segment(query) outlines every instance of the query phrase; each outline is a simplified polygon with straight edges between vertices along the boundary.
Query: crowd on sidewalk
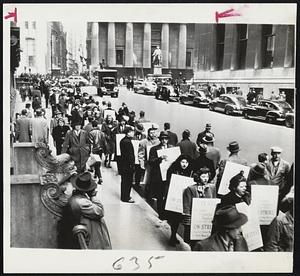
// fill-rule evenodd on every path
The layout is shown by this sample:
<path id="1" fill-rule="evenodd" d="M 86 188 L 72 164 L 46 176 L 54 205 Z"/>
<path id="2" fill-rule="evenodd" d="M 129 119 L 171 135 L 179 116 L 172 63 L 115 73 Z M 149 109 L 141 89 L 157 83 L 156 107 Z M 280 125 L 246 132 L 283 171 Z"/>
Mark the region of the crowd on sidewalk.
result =
<path id="1" fill-rule="evenodd" d="M 258 153 L 258 160 L 253 164 L 243 158 L 238 141 L 232 141 L 227 147 L 229 154 L 224 157 L 215 145 L 220 137 L 215 137 L 212 124 L 207 123 L 205 129 L 199 133 L 195 142 L 190 139 L 190 132 L 188 128 L 182 131 L 181 138 L 173 132 L 169 122 L 165 122 L 163 130 L 159 132 L 159 126 L 147 118 L 147 114 L 142 110 L 138 111 L 130 110 L 125 102 L 116 110 L 109 101 L 96 101 L 93 97 L 81 92 L 80 87 L 68 87 L 42 77 L 35 82 L 32 87 L 20 87 L 20 94 L 25 107 L 17 113 L 11 125 L 11 141 L 16 142 L 42 142 L 49 146 L 49 136 L 52 135 L 57 155 L 68 153 L 76 164 L 77 174 L 72 177 L 74 191 L 68 205 L 70 224 L 74 225 L 82 223 L 88 225 L 88 229 L 98 229 L 88 242 L 90 248 L 110 249 L 111 245 L 107 228 L 103 219 L 103 207 L 96 197 L 98 185 L 104 184 L 101 174 L 102 159 L 105 167 L 111 168 L 111 162 L 116 162 L 118 172 L 121 176 L 121 202 L 134 203 L 131 193 L 132 186 L 138 191 L 144 186 L 144 196 L 148 203 L 156 208 L 160 219 L 167 220 L 171 227 L 171 236 L 169 242 L 173 247 L 178 243 L 177 232 L 180 224 L 184 224 L 184 240 L 193 250 L 210 251 L 249 251 L 241 229 L 248 219 L 245 214 L 238 212 L 235 204 L 242 202 L 251 205 L 251 186 L 256 185 L 275 185 L 279 187 L 277 215 L 270 224 L 261 226 L 263 245 L 259 251 L 293 251 L 293 167 L 281 157 L 282 148 L 272 145 L 270 153 Z M 193 198 L 221 198 L 213 218 L 211 235 L 203 240 L 192 240 L 190 235 Z M 194 184 L 185 188 L 182 193 L 183 213 L 166 210 L 166 202 L 172 177 L 175 174 L 193 178 Z M 229 192 L 224 195 L 218 193 L 227 162 L 250 166 L 250 172 L 246 178 L 242 170 L 230 178 L 229 185 Z M 161 152 L 178 147 L 181 154 L 167 167 L 166 178 L 162 172 L 162 166 L 169 157 Z M 45 116 L 47 109 L 51 110 L 51 119 L 49 127 Z M 123 134 L 122 138 L 118 140 L 119 134 Z M 45 101 L 40 100 L 44 97 Z"/>

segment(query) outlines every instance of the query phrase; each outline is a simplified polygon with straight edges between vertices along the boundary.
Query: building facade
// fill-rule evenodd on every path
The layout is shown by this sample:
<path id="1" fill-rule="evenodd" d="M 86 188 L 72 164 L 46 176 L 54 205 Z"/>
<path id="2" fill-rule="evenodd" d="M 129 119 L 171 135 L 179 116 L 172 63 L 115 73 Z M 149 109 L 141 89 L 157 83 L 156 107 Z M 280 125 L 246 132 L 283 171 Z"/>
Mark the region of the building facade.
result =
<path id="1" fill-rule="evenodd" d="M 107 66 L 110 68 L 118 69 L 119 75 L 127 76 L 132 75 L 141 77 L 153 72 L 152 54 L 158 45 L 162 52 L 162 73 L 171 73 L 176 77 L 181 72 L 188 79 L 192 77 L 193 73 L 193 55 L 195 44 L 195 24 L 144 23 L 132 23 L 128 22 L 124 23 L 104 22 L 88 22 L 87 27 L 87 64 L 94 68 L 99 67 L 99 63 L 104 59 Z"/>
<path id="2" fill-rule="evenodd" d="M 234 87 L 239 89 L 246 95 L 251 87 L 258 91 L 266 98 L 270 97 L 272 90 L 276 94 L 284 90 L 288 100 L 292 105 L 294 100 L 295 80 L 295 38 L 295 27 L 291 25 L 225 24 L 196 24 L 195 29 L 194 74 L 194 81 L 199 82 L 206 82 L 218 84 L 222 84 L 228 92 Z"/>

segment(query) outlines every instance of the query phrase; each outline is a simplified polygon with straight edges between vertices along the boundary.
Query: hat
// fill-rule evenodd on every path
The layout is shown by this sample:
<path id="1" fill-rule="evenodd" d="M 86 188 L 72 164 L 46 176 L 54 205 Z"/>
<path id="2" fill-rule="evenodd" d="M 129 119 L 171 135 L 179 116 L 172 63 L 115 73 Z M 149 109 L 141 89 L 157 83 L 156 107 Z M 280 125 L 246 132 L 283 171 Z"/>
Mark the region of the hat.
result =
<path id="1" fill-rule="evenodd" d="M 213 221 L 212 220 L 213 225 L 218 226 L 229 229 L 233 229 L 238 228 L 243 225 L 248 221 L 248 219 L 246 215 L 238 212 L 235 206 L 226 206 L 216 211 Z"/>
<path id="2" fill-rule="evenodd" d="M 235 141 L 228 144 L 230 145 L 227 147 L 228 151 L 235 153 L 236 152 L 240 151 L 239 144 Z"/>
<path id="3" fill-rule="evenodd" d="M 206 133 L 204 137 L 202 138 L 203 142 L 207 143 L 214 142 L 215 141 L 214 136 L 212 133 Z"/>
<path id="4" fill-rule="evenodd" d="M 71 182 L 75 189 L 86 192 L 94 190 L 97 186 L 97 185 L 90 172 L 84 172 L 71 178 Z"/>
<path id="5" fill-rule="evenodd" d="M 170 139 L 169 138 L 169 135 L 167 131 L 161 131 L 159 137 L 159 139 L 166 138 Z"/>
<path id="6" fill-rule="evenodd" d="M 260 163 L 261 164 L 258 164 L 252 168 L 252 171 L 256 174 L 260 176 L 264 176 L 265 174 L 265 167 L 264 165 Z"/>
<path id="7" fill-rule="evenodd" d="M 137 124 L 136 128 L 135 126 L 135 131 L 138 132 L 143 133 L 145 130 L 144 126 L 141 124 Z"/>
<path id="8" fill-rule="evenodd" d="M 271 152 L 277 153 L 281 153 L 282 151 L 282 149 L 281 148 L 277 146 L 273 146 L 272 148 L 271 146 Z"/>
<path id="9" fill-rule="evenodd" d="M 122 106 L 125 106 L 127 104 L 124 102 L 123 101 Z"/>
<path id="10" fill-rule="evenodd" d="M 152 128 L 155 129 L 159 129 L 159 125 L 155 123 L 152 123 Z"/>
<path id="11" fill-rule="evenodd" d="M 208 127 L 211 128 L 211 124 L 209 123 L 207 123 L 206 126 L 207 129 Z"/>
<path id="12" fill-rule="evenodd" d="M 42 110 L 38 109 L 37 111 L 36 109 L 36 115 L 38 116 L 42 116 Z"/>
<path id="13" fill-rule="evenodd" d="M 55 115 L 62 114 L 62 112 L 58 110 L 56 112 L 55 110 Z"/>
<path id="14" fill-rule="evenodd" d="M 130 131 L 134 131 L 134 128 L 132 126 L 129 126 L 125 127 L 125 128 L 123 132 L 124 134 L 128 134 Z"/>
<path id="15" fill-rule="evenodd" d="M 72 126 L 81 125 L 82 125 L 82 121 L 80 120 L 75 120 L 73 121 L 72 122 Z"/>
<path id="16" fill-rule="evenodd" d="M 190 137 L 190 131 L 187 129 L 185 129 L 182 134 L 183 136 Z"/>
<path id="17" fill-rule="evenodd" d="M 200 144 L 199 147 L 199 152 L 206 153 L 207 151 L 207 145 L 205 144 Z"/>
<path id="18" fill-rule="evenodd" d="M 232 190 L 238 186 L 240 182 L 245 182 L 246 180 L 246 178 L 244 176 L 244 171 L 241 170 L 239 173 L 230 179 L 229 190 Z"/>

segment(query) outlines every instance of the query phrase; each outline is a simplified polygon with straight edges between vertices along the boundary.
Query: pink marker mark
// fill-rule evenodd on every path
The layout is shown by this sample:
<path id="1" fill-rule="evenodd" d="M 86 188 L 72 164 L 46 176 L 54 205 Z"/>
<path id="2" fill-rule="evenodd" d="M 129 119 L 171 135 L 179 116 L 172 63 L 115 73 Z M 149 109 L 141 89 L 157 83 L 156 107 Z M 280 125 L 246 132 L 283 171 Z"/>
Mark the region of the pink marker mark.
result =
<path id="1" fill-rule="evenodd" d="M 14 18 L 14 22 L 17 23 L 17 8 L 15 8 L 13 12 L 8 12 L 8 15 L 5 16 L 4 19 Z"/>
<path id="2" fill-rule="evenodd" d="M 219 13 L 220 12 L 215 12 L 215 19 L 218 24 L 220 18 L 230 17 L 235 16 L 241 16 L 241 14 L 236 12 L 234 12 L 234 9 L 230 9 L 228 10 L 227 10 L 223 12 Z"/>

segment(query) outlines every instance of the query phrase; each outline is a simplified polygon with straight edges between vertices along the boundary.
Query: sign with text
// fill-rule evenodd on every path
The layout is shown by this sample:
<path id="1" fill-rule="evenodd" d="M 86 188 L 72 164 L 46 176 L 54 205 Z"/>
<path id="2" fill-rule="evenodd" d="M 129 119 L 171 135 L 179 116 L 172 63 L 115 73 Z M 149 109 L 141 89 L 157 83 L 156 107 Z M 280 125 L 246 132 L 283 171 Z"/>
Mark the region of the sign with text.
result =
<path id="1" fill-rule="evenodd" d="M 276 216 L 277 214 L 277 210 L 278 198 L 279 188 L 278 186 L 268 185 L 252 185 L 251 188 L 251 192 L 252 196 L 251 205 L 255 205 L 256 209 L 257 209 L 259 221 L 260 225 L 269 225 Z"/>
<path id="2" fill-rule="evenodd" d="M 183 213 L 183 190 L 189 186 L 194 184 L 194 180 L 193 178 L 175 174 L 172 174 L 171 177 L 168 193 L 166 202 L 166 206 L 165 209 L 171 211 L 181 213 Z"/>
<path id="3" fill-rule="evenodd" d="M 105 109 L 104 112 L 104 118 L 106 118 L 108 114 L 109 115 L 114 119 L 112 120 L 116 120 L 116 117 L 115 110 L 111 110 Z"/>
<path id="4" fill-rule="evenodd" d="M 181 154 L 180 149 L 179 147 L 172 147 L 170 148 L 162 149 L 157 151 L 158 157 L 160 157 L 164 155 L 167 156 L 166 160 L 162 160 L 161 164 L 160 162 L 160 167 L 162 179 L 164 182 L 166 179 L 167 171 L 170 166 L 180 155 Z"/>
<path id="5" fill-rule="evenodd" d="M 131 140 L 132 144 L 133 144 L 135 159 L 135 164 L 139 164 L 138 157 L 138 150 L 140 141 L 138 140 Z"/>
<path id="6" fill-rule="evenodd" d="M 229 191 L 229 183 L 232 177 L 233 177 L 242 171 L 244 171 L 244 177 L 247 179 L 249 173 L 250 167 L 248 166 L 243 165 L 227 161 L 225 167 L 220 184 L 218 192 L 218 194 L 223 195 L 227 194 Z"/>
<path id="7" fill-rule="evenodd" d="M 119 156 L 121 155 L 120 146 L 120 142 L 125 136 L 125 134 L 116 134 L 116 155 Z"/>
<path id="8" fill-rule="evenodd" d="M 202 240 L 207 238 L 210 236 L 212 228 L 212 222 L 215 212 L 216 206 L 219 202 L 220 204 L 220 199 L 216 198 L 193 198 L 192 208 L 191 223 L 191 240 Z"/>
<path id="9" fill-rule="evenodd" d="M 252 251 L 263 246 L 263 242 L 260 228 L 259 224 L 259 220 L 257 215 L 257 211 L 254 205 L 252 205 L 248 206 L 245 202 L 241 202 L 241 203 L 236 204 L 236 209 L 237 207 L 238 212 L 243 213 L 247 215 L 248 219 L 247 223 L 242 226 L 241 227 L 243 233 L 243 237 L 244 237 L 247 243 L 249 251 Z"/>

